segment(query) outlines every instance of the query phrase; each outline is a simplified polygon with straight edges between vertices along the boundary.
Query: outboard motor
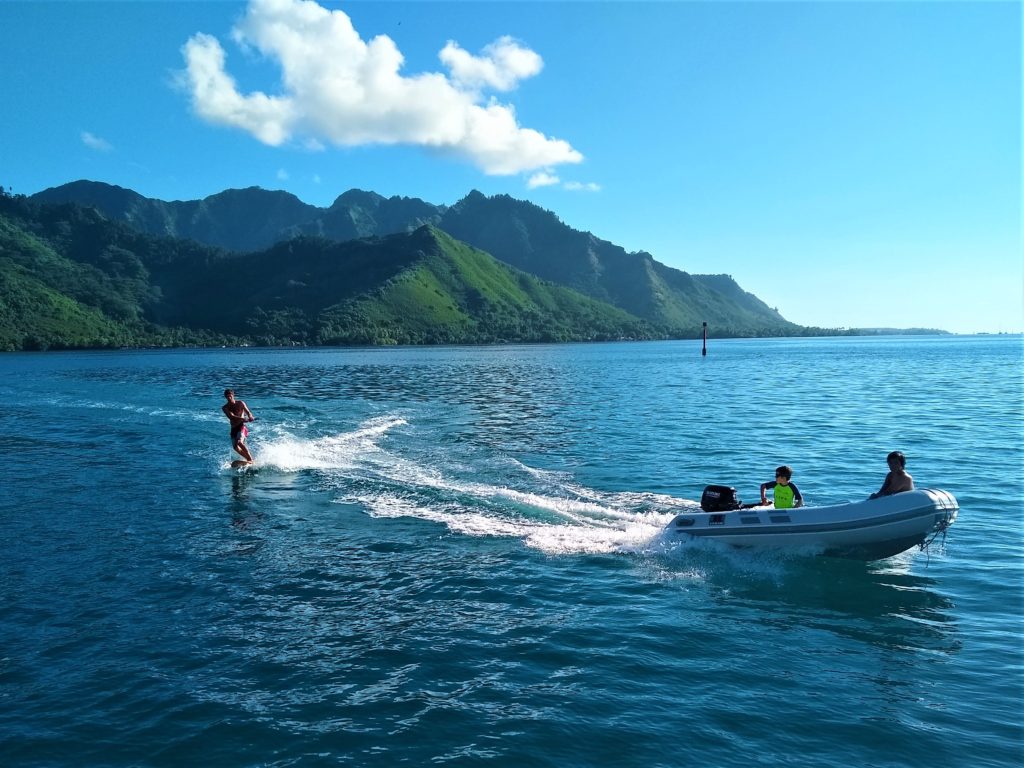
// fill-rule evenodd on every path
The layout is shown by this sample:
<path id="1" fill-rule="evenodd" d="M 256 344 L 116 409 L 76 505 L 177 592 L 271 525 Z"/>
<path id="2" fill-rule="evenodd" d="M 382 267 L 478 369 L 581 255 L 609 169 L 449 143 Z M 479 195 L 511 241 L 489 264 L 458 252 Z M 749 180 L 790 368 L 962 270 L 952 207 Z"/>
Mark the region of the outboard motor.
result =
<path id="1" fill-rule="evenodd" d="M 736 492 L 735 488 L 718 485 L 709 485 L 704 488 L 700 506 L 703 511 L 710 512 L 718 512 L 729 511 L 739 509 L 742 505 L 736 496 Z"/>

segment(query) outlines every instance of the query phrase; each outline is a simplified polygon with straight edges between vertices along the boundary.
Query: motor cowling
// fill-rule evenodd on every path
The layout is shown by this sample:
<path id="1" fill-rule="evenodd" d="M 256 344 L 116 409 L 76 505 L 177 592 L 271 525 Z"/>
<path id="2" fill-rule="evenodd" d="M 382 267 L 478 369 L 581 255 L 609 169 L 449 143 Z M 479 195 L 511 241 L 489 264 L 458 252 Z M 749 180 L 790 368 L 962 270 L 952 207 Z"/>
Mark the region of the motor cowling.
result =
<path id="1" fill-rule="evenodd" d="M 736 492 L 735 488 L 719 485 L 707 485 L 703 492 L 700 505 L 702 510 L 709 512 L 717 512 L 735 510 L 741 508 L 741 502 L 736 496 Z"/>

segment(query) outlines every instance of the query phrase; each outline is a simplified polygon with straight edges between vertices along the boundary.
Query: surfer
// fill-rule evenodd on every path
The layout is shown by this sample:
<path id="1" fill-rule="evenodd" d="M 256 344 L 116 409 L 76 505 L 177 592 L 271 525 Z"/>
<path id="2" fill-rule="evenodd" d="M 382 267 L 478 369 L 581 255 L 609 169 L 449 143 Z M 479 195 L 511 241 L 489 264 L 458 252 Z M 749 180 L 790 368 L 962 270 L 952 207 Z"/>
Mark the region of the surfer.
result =
<path id="1" fill-rule="evenodd" d="M 761 500 L 762 505 L 768 503 L 766 494 L 767 490 L 773 490 L 773 498 L 775 509 L 785 509 L 803 506 L 802 496 L 796 485 L 791 482 L 792 470 L 787 464 L 776 468 L 776 481 L 769 481 L 761 484 L 760 488 Z"/>
<path id="2" fill-rule="evenodd" d="M 912 476 L 905 471 L 906 461 L 905 455 L 899 451 L 892 451 L 887 456 L 887 462 L 890 470 L 885 479 L 879 491 L 870 495 L 869 500 L 885 496 L 914 490 L 914 484 Z"/>
<path id="3" fill-rule="evenodd" d="M 254 460 L 245 443 L 248 432 L 245 423 L 254 421 L 255 417 L 243 401 L 235 399 L 235 395 L 233 389 L 226 389 L 223 394 L 227 401 L 222 407 L 223 412 L 229 420 L 231 428 L 231 439 L 234 450 L 245 459 L 247 464 L 252 464 Z"/>

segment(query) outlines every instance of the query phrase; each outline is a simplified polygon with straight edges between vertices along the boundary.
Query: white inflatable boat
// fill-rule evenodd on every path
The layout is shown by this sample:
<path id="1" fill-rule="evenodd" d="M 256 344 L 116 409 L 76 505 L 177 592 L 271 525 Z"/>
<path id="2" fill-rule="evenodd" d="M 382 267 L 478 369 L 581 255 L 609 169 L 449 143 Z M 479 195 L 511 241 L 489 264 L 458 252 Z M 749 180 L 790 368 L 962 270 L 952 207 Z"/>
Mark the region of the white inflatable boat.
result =
<path id="1" fill-rule="evenodd" d="M 668 536 L 719 541 L 733 546 L 785 549 L 836 557 L 870 560 L 887 558 L 917 546 L 923 546 L 935 536 L 944 533 L 956 519 L 959 508 L 955 497 L 946 491 L 934 489 L 920 489 L 888 496 L 830 506 L 777 509 L 770 505 L 724 510 L 679 513 L 666 528 Z"/>

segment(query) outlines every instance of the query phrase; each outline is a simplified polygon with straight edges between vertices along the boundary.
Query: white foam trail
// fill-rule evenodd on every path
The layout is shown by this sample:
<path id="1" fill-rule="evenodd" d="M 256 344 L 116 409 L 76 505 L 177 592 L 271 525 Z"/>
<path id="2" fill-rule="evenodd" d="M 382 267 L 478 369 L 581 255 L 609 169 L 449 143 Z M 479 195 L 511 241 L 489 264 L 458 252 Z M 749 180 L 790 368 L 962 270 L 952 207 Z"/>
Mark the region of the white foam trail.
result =
<path id="1" fill-rule="evenodd" d="M 386 417 L 378 417 L 368 420 L 365 426 L 346 436 L 349 439 L 365 439 L 383 435 L 396 426 L 402 426 L 407 424 L 405 418 L 384 416 Z"/>
<path id="2" fill-rule="evenodd" d="M 565 483 L 566 474 L 536 470 L 526 473 L 537 479 L 561 479 L 554 491 L 544 493 L 479 482 L 450 479 L 433 467 L 425 467 L 384 453 L 374 458 L 380 474 L 407 491 L 401 495 L 386 492 L 369 496 L 362 494 L 348 500 L 362 504 L 374 517 L 414 517 L 443 524 L 454 532 L 466 535 L 517 537 L 530 546 L 552 554 L 642 551 L 649 548 L 675 514 L 672 509 L 650 509 L 652 501 L 672 498 L 643 494 L 605 494 Z M 537 512 L 554 519 L 536 519 Z M 638 499 L 646 509 L 637 509 Z M 421 493 L 431 498 L 417 499 Z"/>
<path id="3" fill-rule="evenodd" d="M 565 483 L 564 487 L 569 491 L 583 498 L 590 498 L 615 507 L 655 507 L 663 509 L 673 509 L 679 511 L 693 510 L 699 506 L 698 502 L 662 494 L 647 492 L 602 492 L 572 483 Z"/>
<path id="4" fill-rule="evenodd" d="M 629 524 L 622 528 L 606 529 L 585 528 L 577 526 L 545 526 L 530 532 L 525 539 L 527 544 L 543 551 L 554 554 L 564 554 L 581 553 L 592 554 L 622 552 L 639 552 L 648 550 L 651 544 L 661 533 L 663 526 L 660 522 L 638 521 Z"/>
<path id="5" fill-rule="evenodd" d="M 554 483 L 561 484 L 567 481 L 571 476 L 569 473 L 561 471 L 540 469 L 529 466 L 509 456 L 507 459 L 511 465 L 529 475 L 541 480 L 545 480 Z"/>
<path id="6" fill-rule="evenodd" d="M 459 481 L 447 478 L 434 470 L 427 470 L 407 462 L 391 463 L 388 468 L 400 470 L 385 473 L 391 480 L 409 487 L 418 487 L 467 496 L 483 501 L 510 502 L 533 509 L 548 512 L 566 520 L 582 525 L 611 528 L 621 527 L 621 522 L 640 522 L 650 512 L 625 511 L 603 503 L 574 499 L 567 496 L 554 496 L 483 483 Z M 664 514 L 665 522 L 671 519 L 672 514 Z"/>
<path id="7" fill-rule="evenodd" d="M 384 518 L 413 517 L 442 524 L 455 533 L 473 536 L 491 536 L 520 538 L 527 545 L 550 554 L 591 554 L 636 551 L 644 551 L 660 534 L 665 525 L 660 515 L 652 514 L 651 519 L 637 521 L 618 527 L 599 527 L 592 525 L 553 524 L 540 521 L 489 514 L 480 509 L 469 508 L 459 503 L 447 503 L 425 506 L 409 499 L 391 495 L 357 497 L 353 499 L 363 505 L 373 517 Z"/>
<path id="8" fill-rule="evenodd" d="M 258 465 L 272 468 L 285 472 L 294 472 L 311 469 L 324 470 L 352 470 L 364 465 L 367 454 L 381 451 L 376 441 L 393 428 L 407 423 L 404 419 L 395 417 L 378 417 L 365 422 L 352 432 L 330 435 L 310 440 L 297 437 L 279 426 L 271 427 L 271 431 L 278 434 L 268 439 L 255 439 L 251 445 Z"/>
<path id="9" fill-rule="evenodd" d="M 648 494 L 611 494 L 603 497 L 595 491 L 590 493 L 592 500 L 576 498 L 578 489 L 562 484 L 563 491 L 556 490 L 557 495 L 522 490 L 492 484 L 456 480 L 445 476 L 434 467 L 426 467 L 390 454 L 368 459 L 383 477 L 405 487 L 436 490 L 445 493 L 467 496 L 484 501 L 511 502 L 531 509 L 545 511 L 572 522 L 603 527 L 621 527 L 622 522 L 639 522 L 645 519 L 652 511 L 632 509 L 640 497 L 648 506 L 653 498 Z M 550 478 L 558 473 L 547 473 L 542 470 L 534 470 Z M 667 512 L 662 515 L 666 523 L 671 519 L 672 514 Z"/>
<path id="10" fill-rule="evenodd" d="M 339 502 L 360 504 L 374 518 L 412 517 L 441 524 L 455 533 L 471 536 L 515 537 L 534 548 L 551 554 L 641 552 L 659 548 L 663 529 L 678 510 L 694 503 L 648 493 L 605 493 L 575 484 L 567 473 L 532 468 L 513 459 L 506 462 L 525 483 L 526 488 L 449 476 L 439 467 L 394 454 L 381 448 L 381 438 L 397 427 L 407 425 L 406 419 L 391 415 L 368 420 L 349 432 L 312 439 L 299 438 L 278 426 L 271 428 L 275 436 L 252 444 L 258 464 L 286 472 L 323 469 L 341 491 Z"/>

